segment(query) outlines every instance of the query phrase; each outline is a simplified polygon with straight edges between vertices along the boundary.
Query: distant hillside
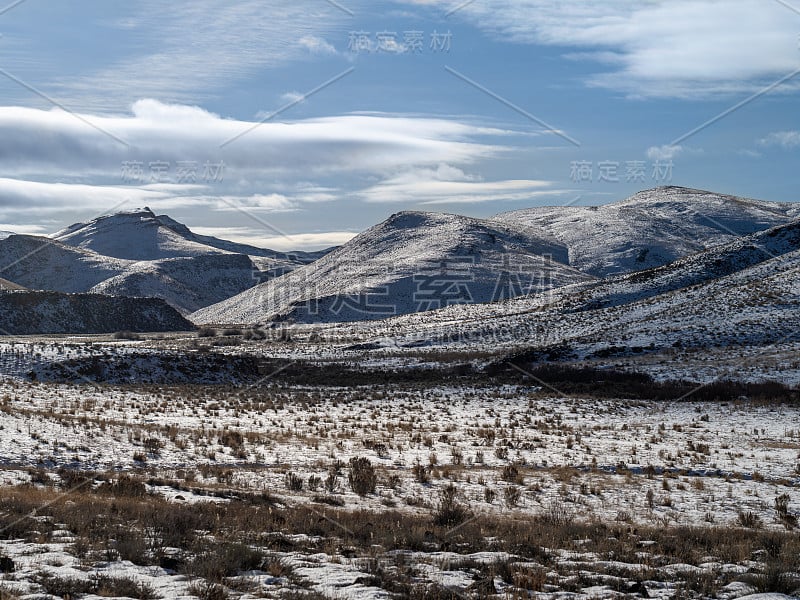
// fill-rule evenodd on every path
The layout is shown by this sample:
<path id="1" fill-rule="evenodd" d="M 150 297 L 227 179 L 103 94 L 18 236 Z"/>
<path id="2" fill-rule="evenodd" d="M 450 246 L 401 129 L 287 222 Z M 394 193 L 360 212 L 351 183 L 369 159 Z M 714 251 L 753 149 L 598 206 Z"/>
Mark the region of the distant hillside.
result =
<path id="1" fill-rule="evenodd" d="M 162 300 L 149 298 L 123 298 L 92 294 L 69 294 L 39 291 L 11 291 L 0 293 L 0 334 L 7 335 L 48 334 L 73 333 L 77 334 L 110 333 L 122 330 L 141 332 L 164 331 L 183 331 L 193 329 L 193 325 Z"/>
<path id="2" fill-rule="evenodd" d="M 76 293 L 100 293 L 121 296 L 161 298 L 185 314 L 229 298 L 261 282 L 291 271 L 316 259 L 326 253 L 282 253 L 195 234 L 184 225 L 165 215 L 157 216 L 147 208 L 100 217 L 85 223 L 77 223 L 57 233 L 52 238 L 30 235 L 0 236 L 0 275 L 29 289 Z"/>
<path id="3" fill-rule="evenodd" d="M 75 248 L 46 237 L 29 235 L 12 235 L 0 241 L 0 276 L 15 282 L 29 289 L 58 291 L 69 293 L 87 292 L 94 286 L 109 278 L 124 272 L 133 262 L 100 255 L 92 251 L 80 248 Z"/>
<path id="4" fill-rule="evenodd" d="M 194 313 L 190 318 L 196 322 L 246 323 L 288 319 L 298 322 L 327 322 L 377 319 L 455 304 L 487 302 L 594 279 L 562 263 L 567 260 L 566 248 L 540 232 L 457 215 L 417 212 L 401 212 L 372 228 L 315 262 L 220 303 Z"/>
<path id="5" fill-rule="evenodd" d="M 257 262 L 261 265 L 266 265 L 267 269 L 283 266 L 288 270 L 313 261 L 324 255 L 327 251 L 309 252 L 281 252 L 197 234 L 181 223 L 166 215 L 155 215 L 148 207 L 99 217 L 88 222 L 76 223 L 54 234 L 53 238 L 68 245 L 91 250 L 105 256 L 128 260 L 144 261 L 226 254 L 246 255 L 254 259 L 271 259 Z"/>
<path id="6" fill-rule="evenodd" d="M 662 265 L 742 236 L 789 222 L 800 214 L 800 207 L 793 203 L 780 203 L 754 200 L 681 187 L 663 187 L 641 192 L 623 201 L 595 207 L 538 207 L 500 214 L 493 219 L 504 223 L 541 229 L 568 248 L 568 264 L 582 271 L 600 277 L 642 270 Z"/>
<path id="7" fill-rule="evenodd" d="M 360 329 L 366 339 L 391 339 L 390 344 L 468 345 L 473 348 L 528 347 L 528 356 L 543 360 L 578 359 L 645 351 L 650 349 L 734 347 L 738 350 L 800 340 L 800 222 L 794 222 L 740 238 L 660 267 L 588 283 L 567 286 L 548 293 L 528 296 L 489 305 L 456 306 L 423 314 L 406 315 Z"/>

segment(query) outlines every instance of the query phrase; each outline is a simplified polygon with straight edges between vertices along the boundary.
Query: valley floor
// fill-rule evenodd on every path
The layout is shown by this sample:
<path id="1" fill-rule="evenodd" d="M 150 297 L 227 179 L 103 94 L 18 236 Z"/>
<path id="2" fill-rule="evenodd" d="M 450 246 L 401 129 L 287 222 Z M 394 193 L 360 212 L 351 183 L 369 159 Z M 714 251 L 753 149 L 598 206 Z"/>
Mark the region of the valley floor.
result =
<path id="1" fill-rule="evenodd" d="M 304 385 L 268 380 L 259 385 L 76 385 L 26 382 L 16 377 L 0 384 L 0 561 L 0 598 L 57 596 L 346 598 L 579 597 L 741 597 L 760 591 L 789 593 L 800 587 L 800 541 L 794 531 L 800 506 L 800 405 L 740 400 L 721 402 L 664 402 L 561 396 L 531 385 L 433 384 L 429 382 L 356 385 Z"/>

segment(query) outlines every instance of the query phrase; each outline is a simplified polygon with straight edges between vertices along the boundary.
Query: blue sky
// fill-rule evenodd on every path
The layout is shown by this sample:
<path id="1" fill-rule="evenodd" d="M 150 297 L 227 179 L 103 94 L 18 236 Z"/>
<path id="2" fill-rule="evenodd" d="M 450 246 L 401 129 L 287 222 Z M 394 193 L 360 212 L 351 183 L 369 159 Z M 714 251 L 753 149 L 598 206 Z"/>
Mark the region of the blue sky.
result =
<path id="1" fill-rule="evenodd" d="M 597 204 L 622 199 L 642 189 L 670 183 L 771 200 L 798 201 L 800 57 L 800 4 L 778 0 L 732 0 L 568 2 L 549 0 L 339 0 L 315 0 L 229 3 L 208 0 L 124 3 L 86 1 L 75 4 L 28 0 L 9 6 L 0 19 L 0 229 L 43 234 L 108 211 L 147 205 L 183 221 L 200 232 L 282 249 L 317 248 L 339 243 L 399 210 L 437 210 L 482 216 L 534 205 Z"/>

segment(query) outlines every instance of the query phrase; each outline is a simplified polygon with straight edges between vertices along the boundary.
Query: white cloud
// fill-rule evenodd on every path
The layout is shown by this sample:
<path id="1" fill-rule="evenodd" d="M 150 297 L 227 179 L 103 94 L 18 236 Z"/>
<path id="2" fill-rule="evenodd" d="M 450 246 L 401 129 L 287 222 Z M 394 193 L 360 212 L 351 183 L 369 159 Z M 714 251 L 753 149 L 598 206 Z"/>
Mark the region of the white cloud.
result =
<path id="1" fill-rule="evenodd" d="M 409 170 L 389 178 L 358 193 L 361 198 L 368 202 L 379 203 L 458 204 L 500 201 L 528 200 L 536 196 L 557 194 L 562 192 L 549 189 L 551 182 L 534 180 L 512 180 L 485 182 L 456 168 L 443 164 L 434 169 L 421 169 Z"/>
<path id="2" fill-rule="evenodd" d="M 58 109 L 44 110 L 16 107 L 0 107 L 0 156 L 5 174 L 17 176 L 56 176 L 77 179 L 94 175 L 120 176 L 123 161 L 140 161 L 147 175 L 149 163 L 161 161 L 171 164 L 168 175 L 175 182 L 178 161 L 195 162 L 199 178 L 205 163 L 225 163 L 225 177 L 243 177 L 252 173 L 275 176 L 307 177 L 311 174 L 333 174 L 395 170 L 405 165 L 436 165 L 446 160 L 455 163 L 468 163 L 499 154 L 505 148 L 482 141 L 488 137 L 503 138 L 514 133 L 444 119 L 366 115 L 348 115 L 288 122 L 250 122 L 227 119 L 193 106 L 165 104 L 152 100 L 140 100 L 133 105 L 132 114 L 123 116 L 75 115 Z"/>
<path id="3" fill-rule="evenodd" d="M 662 146 L 655 146 L 651 147 L 647 150 L 646 155 L 651 161 L 665 161 L 672 160 L 682 153 L 684 149 L 681 145 L 664 145 Z"/>
<path id="4" fill-rule="evenodd" d="M 345 231 L 336 231 L 288 234 L 280 236 L 270 235 L 264 237 L 264 230 L 259 230 L 246 227 L 191 227 L 192 231 L 202 235 L 210 235 L 232 241 L 280 251 L 305 250 L 319 250 L 343 244 L 355 237 L 357 233 Z"/>
<path id="5" fill-rule="evenodd" d="M 313 54 L 334 55 L 338 53 L 335 47 L 328 42 L 323 38 L 312 35 L 306 35 L 298 40 L 299 45 L 306 49 Z"/>
<path id="6" fill-rule="evenodd" d="M 303 101 L 305 97 L 303 93 L 295 91 L 291 91 L 285 93 L 281 95 L 281 100 L 287 103 L 295 103 Z M 268 118 L 274 111 L 259 111 L 255 117 L 260 120 Z"/>
<path id="7" fill-rule="evenodd" d="M 771 133 L 758 141 L 759 145 L 768 147 L 771 146 L 778 146 L 789 149 L 800 147 L 800 131 L 781 131 Z"/>
<path id="8" fill-rule="evenodd" d="M 200 208 L 222 212 L 241 212 L 245 214 L 257 214 L 295 211 L 299 209 L 299 201 L 280 194 L 254 194 L 241 196 L 229 195 L 196 195 L 199 186 L 165 185 L 148 185 L 137 187 L 34 182 L 15 179 L 0 178 L 0 195 L 3 199 L 0 214 L 6 215 L 80 213 L 95 211 L 89 218 L 111 211 L 120 211 L 148 205 L 155 210 L 170 210 L 178 208 Z"/>
<path id="9" fill-rule="evenodd" d="M 0 178 L 0 196 L 3 200 L 0 210 L 0 214 L 32 214 L 95 211 L 99 214 L 111 209 L 123 210 L 164 199 L 170 196 L 167 192 L 145 187 L 111 186 L 36 182 L 6 178 Z"/>
<path id="10" fill-rule="evenodd" d="M 293 60 L 308 58 L 309 54 L 330 54 L 336 50 L 323 38 L 327 34 L 339 31 L 351 17 L 325 2 L 310 4 L 293 0 L 272 0 L 267 4 L 257 0 L 242 0 L 233 3 L 221 0 L 176 0 L 166 3 L 155 0 L 142 0 L 137 2 L 130 16 L 111 24 L 122 30 L 129 51 L 121 58 L 113 60 L 87 74 L 63 76 L 39 84 L 68 106 L 79 106 L 84 110 L 122 110 L 138 97 L 149 96 L 173 102 L 187 102 L 214 95 L 232 83 L 263 69 L 279 66 Z"/>
<path id="11" fill-rule="evenodd" d="M 750 149 L 741 149 L 736 153 L 739 155 L 748 158 L 759 158 L 763 155 L 761 153 Z"/>
<path id="12" fill-rule="evenodd" d="M 233 211 L 249 213 L 274 212 L 289 212 L 298 210 L 298 204 L 293 200 L 281 194 L 256 194 L 249 196 L 242 197 L 230 196 L 210 196 L 197 199 L 203 201 L 214 209 L 220 211 Z"/>
<path id="13" fill-rule="evenodd" d="M 264 240 L 265 245 L 270 248 L 283 251 L 287 251 L 301 249 L 309 250 L 316 249 L 325 249 L 334 246 L 342 245 L 354 237 L 359 233 L 346 231 L 330 231 L 328 232 L 302 233 L 271 237 Z"/>
<path id="14" fill-rule="evenodd" d="M 780 3 L 764 0 L 621 0 L 605 3 L 592 0 L 483 0 L 464 6 L 453 17 L 466 19 L 495 37 L 509 42 L 543 44 L 572 49 L 564 54 L 576 59 L 575 48 L 582 48 L 576 58 L 593 60 L 612 69 L 588 77 L 587 84 L 620 90 L 632 96 L 660 96 L 685 97 L 751 90 L 797 70 L 797 16 Z M 414 0 L 396 0 L 403 3 L 431 4 Z M 459 0 L 451 0 L 447 5 L 454 7 L 460 4 Z"/>
<path id="15" fill-rule="evenodd" d="M 2 239 L 4 231 L 6 233 L 10 232 L 13 233 L 22 234 L 41 235 L 47 231 L 44 226 L 37 224 L 12 224 L 0 223 L 0 239 Z"/>
<path id="16" fill-rule="evenodd" d="M 0 158 L 7 179 L 0 179 L 0 221 L 43 222 L 85 220 L 111 209 L 148 205 L 155 210 L 185 212 L 199 209 L 215 211 L 223 223 L 235 225 L 245 217 L 236 213 L 264 214 L 305 211 L 310 204 L 361 199 L 371 202 L 480 202 L 532 198 L 546 184 L 534 181 L 484 182 L 464 169 L 488 157 L 500 156 L 512 147 L 493 143 L 516 137 L 517 133 L 453 120 L 380 114 L 346 115 L 296 121 L 255 123 L 224 118 L 195 106 L 171 105 L 151 100 L 136 101 L 129 115 L 72 114 L 59 109 L 45 110 L 17 107 L 0 107 Z M 218 180 L 205 178 L 205 163 L 225 165 Z M 188 161 L 195 165 L 194 179 L 179 178 L 179 163 Z M 166 173 L 150 182 L 150 163 L 167 165 Z M 131 180 L 130 162 L 140 165 L 139 179 Z M 367 181 L 372 187 L 359 194 L 350 191 L 364 187 Z"/>

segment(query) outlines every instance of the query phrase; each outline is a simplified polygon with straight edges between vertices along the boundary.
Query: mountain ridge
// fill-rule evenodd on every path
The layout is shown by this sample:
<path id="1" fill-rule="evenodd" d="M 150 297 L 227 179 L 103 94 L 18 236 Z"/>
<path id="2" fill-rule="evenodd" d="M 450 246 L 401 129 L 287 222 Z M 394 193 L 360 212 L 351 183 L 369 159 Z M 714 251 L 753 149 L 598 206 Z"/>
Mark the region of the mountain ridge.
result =
<path id="1" fill-rule="evenodd" d="M 668 186 L 642 191 L 620 201 L 595 207 L 538 207 L 502 213 L 492 218 L 499 221 L 540 228 L 568 247 L 571 266 L 598 277 L 614 275 L 656 267 L 741 236 L 789 222 L 800 215 L 800 207 L 794 204 L 755 200 L 690 188 Z"/>
<path id="2" fill-rule="evenodd" d="M 282 253 L 195 234 L 186 226 L 165 215 L 157 215 L 148 207 L 101 216 L 86 222 L 75 223 L 48 237 L 25 234 L 12 234 L 0 240 L 0 274 L 27 288 L 68 293 L 99 293 L 122 296 L 162 298 L 185 314 L 235 295 L 267 279 L 290 271 L 314 260 L 325 252 Z"/>
<path id="3" fill-rule="evenodd" d="M 264 283 L 235 297 L 194 313 L 190 317 L 193 321 L 240 322 L 290 319 L 299 322 L 372 319 L 400 314 L 444 302 L 484 302 L 494 299 L 503 271 L 519 276 L 519 294 L 592 278 L 559 262 L 566 258 L 566 249 L 548 239 L 541 239 L 505 225 L 459 215 L 413 211 L 403 211 L 392 215 L 319 260 L 280 278 Z M 454 287 L 461 291 L 461 298 L 454 297 Z M 339 309 L 342 304 L 351 305 L 349 310 Z M 313 309 L 304 311 L 303 305 L 313 305 Z"/>

